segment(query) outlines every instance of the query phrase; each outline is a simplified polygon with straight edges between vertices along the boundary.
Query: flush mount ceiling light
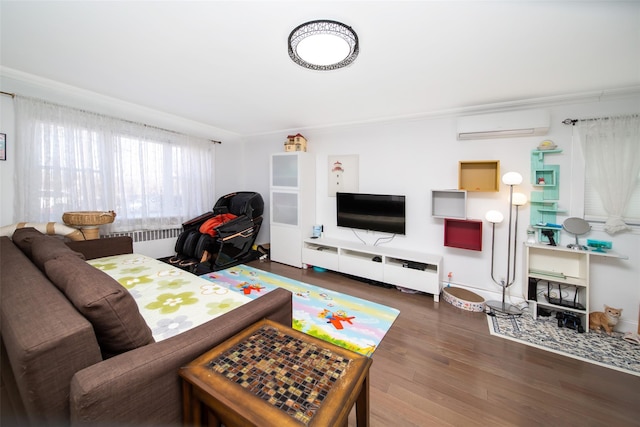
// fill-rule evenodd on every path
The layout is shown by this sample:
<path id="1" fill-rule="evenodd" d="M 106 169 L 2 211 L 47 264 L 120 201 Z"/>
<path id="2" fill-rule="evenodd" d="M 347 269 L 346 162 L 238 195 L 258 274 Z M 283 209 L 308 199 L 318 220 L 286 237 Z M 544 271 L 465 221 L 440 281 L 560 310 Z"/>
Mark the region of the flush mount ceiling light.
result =
<path id="1" fill-rule="evenodd" d="M 294 62 L 303 67 L 315 70 L 333 70 L 349 66 L 355 59 L 359 52 L 358 36 L 351 27 L 336 21 L 328 20 L 315 20 L 300 25 L 291 32 L 288 39 L 288 49 L 289 55 Z"/>

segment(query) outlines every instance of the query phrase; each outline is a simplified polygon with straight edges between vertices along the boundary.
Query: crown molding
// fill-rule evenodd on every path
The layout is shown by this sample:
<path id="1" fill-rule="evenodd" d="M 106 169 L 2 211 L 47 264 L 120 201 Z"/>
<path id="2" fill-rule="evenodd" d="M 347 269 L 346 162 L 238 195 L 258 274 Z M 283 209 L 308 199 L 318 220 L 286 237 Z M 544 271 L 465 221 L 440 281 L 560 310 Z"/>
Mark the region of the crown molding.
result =
<path id="1" fill-rule="evenodd" d="M 375 118 L 361 121 L 336 123 L 325 125 L 283 129 L 241 135 L 237 133 L 215 127 L 104 95 L 6 67 L 0 65 L 0 89 L 15 92 L 19 95 L 35 96 L 58 102 L 62 99 L 72 100 L 87 108 L 99 109 L 101 113 L 120 116 L 124 113 L 130 118 L 163 127 L 167 127 L 206 138 L 231 142 L 253 137 L 288 134 L 294 132 L 331 130 L 362 127 L 371 125 L 455 117 L 466 115 L 501 112 L 588 102 L 600 102 L 631 97 L 640 95 L 640 85 L 550 96 L 507 101 L 469 106 L 436 111 L 397 116 Z M 5 78 L 18 82 L 17 86 L 5 88 Z"/>
<path id="2" fill-rule="evenodd" d="M 327 125 L 288 129 L 243 135 L 249 137 L 272 135 L 279 135 L 285 133 L 309 131 L 319 131 L 331 129 L 345 129 L 377 124 L 382 124 L 457 117 L 466 115 L 491 113 L 547 107 L 590 102 L 601 102 L 618 99 L 640 96 L 640 85 L 576 93 L 570 93 L 552 96 L 507 101 L 462 107 L 437 111 L 398 116 L 379 118 L 354 122 L 346 122 Z"/>
<path id="3" fill-rule="evenodd" d="M 241 139 L 239 134 L 161 111 L 149 108 L 98 93 L 3 66 L 0 66 L 0 89 L 15 93 L 19 96 L 39 98 L 51 102 L 67 105 L 71 103 L 71 107 L 86 109 L 98 113 L 169 129 L 183 133 L 217 141 L 232 142 Z"/>

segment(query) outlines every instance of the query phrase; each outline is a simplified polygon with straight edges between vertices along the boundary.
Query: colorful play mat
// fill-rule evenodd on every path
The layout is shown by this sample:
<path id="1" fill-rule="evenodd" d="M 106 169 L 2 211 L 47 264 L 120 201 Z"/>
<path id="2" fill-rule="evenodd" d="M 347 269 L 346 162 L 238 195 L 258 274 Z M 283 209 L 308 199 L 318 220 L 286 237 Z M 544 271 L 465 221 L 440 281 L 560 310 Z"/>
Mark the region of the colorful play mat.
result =
<path id="1" fill-rule="evenodd" d="M 257 298 L 279 287 L 289 290 L 293 295 L 293 328 L 302 332 L 364 355 L 371 356 L 399 314 L 399 310 L 348 295 L 298 281 L 244 265 L 238 266 L 221 271 L 206 274 L 200 277 L 252 298 Z"/>

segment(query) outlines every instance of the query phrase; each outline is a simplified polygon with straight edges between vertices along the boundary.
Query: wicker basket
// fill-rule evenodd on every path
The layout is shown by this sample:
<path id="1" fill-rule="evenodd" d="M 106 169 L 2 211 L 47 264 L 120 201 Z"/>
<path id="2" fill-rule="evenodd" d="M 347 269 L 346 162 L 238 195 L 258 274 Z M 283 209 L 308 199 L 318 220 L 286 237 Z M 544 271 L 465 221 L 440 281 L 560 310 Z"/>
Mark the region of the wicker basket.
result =
<path id="1" fill-rule="evenodd" d="M 65 212 L 62 217 L 63 221 L 66 225 L 80 229 L 85 239 L 88 240 L 98 239 L 100 235 L 99 226 L 113 222 L 116 215 L 113 211 L 106 212 L 100 211 L 79 211 L 75 212 Z"/>
<path id="2" fill-rule="evenodd" d="M 112 211 L 107 212 L 97 211 L 79 211 L 75 212 L 65 212 L 62 217 L 63 221 L 66 225 L 78 227 L 89 226 L 97 226 L 111 223 L 115 220 L 116 213 Z"/>

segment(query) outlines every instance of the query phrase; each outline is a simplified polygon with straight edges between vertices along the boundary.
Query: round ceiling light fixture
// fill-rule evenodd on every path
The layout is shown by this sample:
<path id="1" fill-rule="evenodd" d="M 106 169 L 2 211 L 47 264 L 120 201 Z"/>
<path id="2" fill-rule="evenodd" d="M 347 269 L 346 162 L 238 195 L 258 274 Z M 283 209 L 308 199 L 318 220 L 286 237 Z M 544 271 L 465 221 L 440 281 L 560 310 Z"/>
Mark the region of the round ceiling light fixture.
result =
<path id="1" fill-rule="evenodd" d="M 351 27 L 336 21 L 328 20 L 314 20 L 300 25 L 291 32 L 288 39 L 288 50 L 290 58 L 300 66 L 315 70 L 333 70 L 349 66 L 355 59 L 359 52 L 359 46 L 358 37 Z"/>

